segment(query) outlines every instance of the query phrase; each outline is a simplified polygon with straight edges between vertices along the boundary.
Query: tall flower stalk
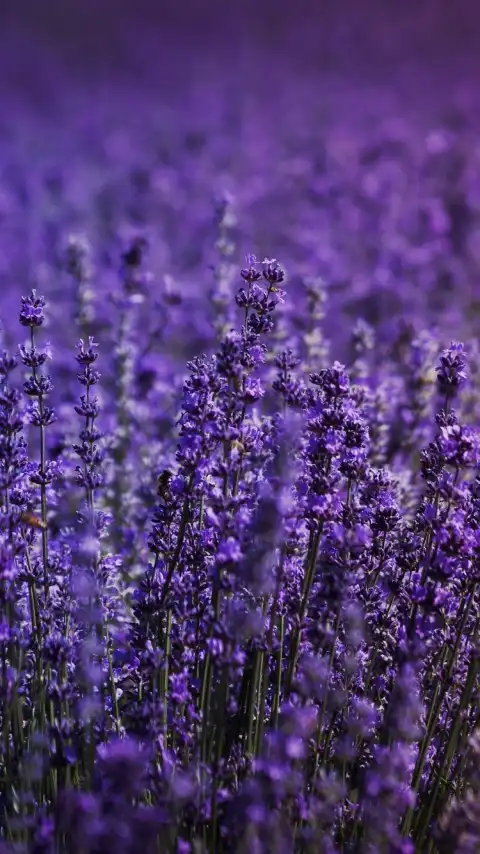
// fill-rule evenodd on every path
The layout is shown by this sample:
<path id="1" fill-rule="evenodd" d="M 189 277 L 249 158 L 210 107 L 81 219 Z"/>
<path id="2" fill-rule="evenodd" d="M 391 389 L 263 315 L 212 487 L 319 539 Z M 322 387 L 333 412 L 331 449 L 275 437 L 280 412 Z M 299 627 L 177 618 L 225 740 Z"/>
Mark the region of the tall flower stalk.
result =
<path id="1" fill-rule="evenodd" d="M 29 412 L 29 423 L 39 429 L 40 441 L 40 460 L 37 471 L 31 476 L 31 481 L 40 488 L 42 535 L 42 558 L 44 578 L 44 589 L 45 601 L 48 602 L 49 590 L 48 565 L 47 490 L 48 485 L 52 482 L 53 476 L 47 460 L 46 428 L 54 422 L 55 418 L 54 410 L 46 404 L 46 399 L 53 389 L 53 384 L 49 375 L 41 372 L 40 368 L 46 363 L 49 354 L 47 350 L 38 350 L 36 344 L 36 332 L 43 325 L 45 318 L 44 313 L 45 299 L 33 290 L 28 297 L 22 297 L 22 305 L 20 313 L 20 323 L 31 331 L 29 346 L 21 345 L 20 350 L 22 363 L 31 371 L 31 375 L 23 385 L 24 393 L 33 399 Z"/>

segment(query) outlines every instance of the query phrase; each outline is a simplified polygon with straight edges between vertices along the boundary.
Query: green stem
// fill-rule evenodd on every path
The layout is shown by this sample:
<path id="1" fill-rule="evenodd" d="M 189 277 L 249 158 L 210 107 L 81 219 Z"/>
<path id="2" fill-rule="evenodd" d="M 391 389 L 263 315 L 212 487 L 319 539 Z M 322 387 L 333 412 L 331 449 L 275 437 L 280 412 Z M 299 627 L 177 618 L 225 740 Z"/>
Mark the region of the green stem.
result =
<path id="1" fill-rule="evenodd" d="M 275 680 L 275 692 L 272 704 L 272 709 L 270 723 L 272 729 L 276 730 L 278 727 L 279 713 L 281 700 L 282 686 L 283 658 L 284 628 L 284 615 L 280 615 L 279 638 L 276 669 Z"/>
<path id="2" fill-rule="evenodd" d="M 321 523 L 315 534 L 311 534 L 307 556 L 298 625 L 294 633 L 290 650 L 288 666 L 285 687 L 285 695 L 288 697 L 291 691 L 297 663 L 301 640 L 303 624 L 308 608 L 309 599 L 313 585 L 317 558 L 323 527 Z"/>
<path id="3" fill-rule="evenodd" d="M 462 603 L 463 611 L 454 647 L 451 653 L 443 685 L 436 690 L 427 720 L 426 733 L 422 741 L 413 776 L 411 787 L 414 793 L 418 792 L 426 756 L 435 731 L 443 702 L 448 689 L 449 683 L 458 654 L 464 631 L 471 609 L 476 587 L 473 586 L 467 601 Z M 410 808 L 405 817 L 402 827 L 403 834 L 408 834 L 410 830 L 414 812 L 413 808 Z"/>
<path id="4" fill-rule="evenodd" d="M 463 716 L 468 706 L 478 678 L 478 656 L 475 651 L 478 635 L 480 617 L 477 621 L 474 637 L 472 641 L 473 651 L 469 666 L 466 682 L 461 697 L 459 707 L 456 712 L 451 731 L 443 755 L 440 766 L 437 770 L 435 785 L 433 791 L 429 796 L 415 829 L 417 845 L 421 848 L 431 820 L 442 785 L 442 779 L 446 778 L 449 773 L 457 746 L 458 738 L 463 722 Z"/>
<path id="5" fill-rule="evenodd" d="M 121 726 L 118 702 L 116 689 L 113 668 L 111 649 L 110 641 L 108 640 L 106 644 L 107 657 L 108 661 L 109 676 L 112 702 L 112 707 L 114 711 L 115 720 L 115 724 L 117 735 L 120 735 L 121 730 Z"/>
<path id="6" fill-rule="evenodd" d="M 167 739 L 168 729 L 168 709 L 167 705 L 168 701 L 169 664 L 171 652 L 171 639 L 172 617 L 172 612 L 170 608 L 167 613 L 165 640 L 165 664 L 162 675 L 162 691 L 163 713 L 164 738 Z"/>

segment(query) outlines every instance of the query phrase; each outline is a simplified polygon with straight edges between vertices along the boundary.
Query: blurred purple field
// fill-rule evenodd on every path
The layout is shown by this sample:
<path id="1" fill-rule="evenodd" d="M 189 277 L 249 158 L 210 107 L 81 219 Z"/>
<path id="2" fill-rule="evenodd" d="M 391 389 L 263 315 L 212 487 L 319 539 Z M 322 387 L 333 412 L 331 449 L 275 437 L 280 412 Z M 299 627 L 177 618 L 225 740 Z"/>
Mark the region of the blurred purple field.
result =
<path id="1" fill-rule="evenodd" d="M 480 243 L 478 212 L 478 41 L 480 22 L 472 2 L 392 3 L 387 14 L 381 2 L 300 3 L 204 2 L 157 3 L 105 0 L 101 3 L 7 2 L 1 8 L 0 218 L 0 281 L 4 309 L 8 314 L 22 289 L 39 279 L 60 313 L 66 281 L 56 269 L 69 233 L 82 233 L 91 241 L 96 264 L 95 285 L 99 293 L 111 289 L 109 273 L 119 229 L 147 226 L 152 242 L 151 269 L 157 291 L 170 276 L 195 307 L 199 330 L 206 315 L 218 227 L 216 205 L 225 193 L 231 195 L 236 222 L 231 231 L 237 263 L 248 250 L 264 255 L 280 255 L 291 275 L 315 274 L 325 278 L 340 358 L 350 317 L 361 315 L 378 326 L 380 336 L 391 334 L 392 321 L 424 318 L 447 332 L 453 325 L 458 336 L 470 333 L 476 321 Z"/>
<path id="2" fill-rule="evenodd" d="M 85 232 L 99 250 L 120 225 L 147 223 L 155 235 L 154 274 L 185 277 L 207 282 L 215 197 L 227 191 L 233 195 L 237 213 L 236 258 L 248 251 L 280 255 L 289 270 L 309 267 L 328 279 L 335 306 L 351 304 L 355 313 L 367 298 L 377 319 L 388 319 L 405 308 L 432 311 L 440 322 L 444 307 L 455 310 L 465 303 L 468 316 L 478 287 L 477 69 L 476 34 L 480 26 L 472 4 L 429 3 L 391 6 L 388 16 L 373 0 L 368 5 L 299 3 L 293 12 L 288 4 L 136 3 L 104 2 L 99 6 L 89 3 L 3 3 L 2 96 L 2 290 L 7 296 L 46 262 L 51 262 L 68 230 Z M 401 254 L 404 285 L 391 288 L 388 280 Z M 101 265 L 96 286 L 104 287 Z"/>

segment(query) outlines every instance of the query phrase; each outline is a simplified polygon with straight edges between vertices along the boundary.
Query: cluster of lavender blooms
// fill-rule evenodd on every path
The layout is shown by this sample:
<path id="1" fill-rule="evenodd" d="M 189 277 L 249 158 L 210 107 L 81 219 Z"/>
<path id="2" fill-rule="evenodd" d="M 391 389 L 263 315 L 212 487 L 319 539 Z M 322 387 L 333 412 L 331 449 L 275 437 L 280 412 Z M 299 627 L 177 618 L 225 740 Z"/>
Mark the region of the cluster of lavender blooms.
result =
<path id="1" fill-rule="evenodd" d="M 479 722 L 480 441 L 477 349 L 455 342 L 442 346 L 431 334 L 402 327 L 379 363 L 374 327 L 360 318 L 353 327 L 346 364 L 336 362 L 325 329 L 325 289 L 321 279 L 305 278 L 291 286 L 277 261 L 249 256 L 239 276 L 232 265 L 227 201 L 219 205 L 219 264 L 212 275 L 213 333 L 204 354 L 194 356 L 183 373 L 169 374 L 161 357 L 146 358 L 156 336 L 169 356 L 165 327 L 183 300 L 173 286 L 159 307 L 147 262 L 148 243 L 142 234 L 130 235 L 122 248 L 109 303 L 99 301 L 87 242 L 73 238 L 61 261 L 76 301 L 77 349 L 55 369 L 55 352 L 46 339 L 49 306 L 35 288 L 21 300 L 18 332 L 9 321 L 8 339 L 25 334 L 17 355 L 6 347 L 0 358 L 0 847 L 1 854 L 246 854 L 472 854 L 480 849 Z"/>

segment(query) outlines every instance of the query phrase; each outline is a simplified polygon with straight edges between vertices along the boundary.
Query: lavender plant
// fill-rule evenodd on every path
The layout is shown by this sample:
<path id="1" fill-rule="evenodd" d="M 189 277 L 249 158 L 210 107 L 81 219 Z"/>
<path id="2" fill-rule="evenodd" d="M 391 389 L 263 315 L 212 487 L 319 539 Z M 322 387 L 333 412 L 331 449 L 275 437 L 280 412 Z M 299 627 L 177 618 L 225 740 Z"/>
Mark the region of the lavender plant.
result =
<path id="1" fill-rule="evenodd" d="M 97 371 L 97 345 L 90 333 L 91 271 L 82 243 L 71 242 L 68 255 L 81 338 L 75 359 L 82 391 L 68 418 L 46 402 L 54 387 L 43 368 L 50 352 L 38 350 L 37 331 L 48 322 L 48 305 L 34 290 L 22 302 L 20 320 L 31 336 L 19 354 L 30 374 L 21 387 L 15 359 L 5 352 L 0 359 L 0 840 L 4 854 L 95 854 L 147 852 L 173 854 L 298 854 L 437 854 L 474 851 L 478 838 L 478 794 L 472 762 L 478 729 L 480 446 L 472 387 L 462 410 L 462 391 L 469 381 L 466 349 L 457 342 L 438 348 L 426 331 L 396 340 L 377 369 L 375 330 L 363 319 L 353 327 L 349 364 L 326 360 L 334 346 L 315 325 L 327 316 L 322 282 L 300 278 L 302 299 L 290 313 L 294 284 L 275 260 L 248 256 L 237 293 L 229 292 L 228 208 L 224 206 L 219 228 L 228 246 L 212 290 L 221 300 L 221 314 L 210 350 L 188 361 L 177 417 L 164 437 L 153 435 L 165 397 L 162 383 L 149 387 L 151 411 L 141 399 L 142 317 L 148 339 L 152 281 L 142 273 L 144 243 L 134 239 L 123 253 L 112 373 Z M 51 458 L 61 429 L 79 436 L 57 461 Z"/>

